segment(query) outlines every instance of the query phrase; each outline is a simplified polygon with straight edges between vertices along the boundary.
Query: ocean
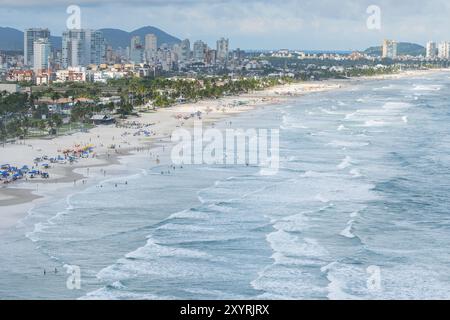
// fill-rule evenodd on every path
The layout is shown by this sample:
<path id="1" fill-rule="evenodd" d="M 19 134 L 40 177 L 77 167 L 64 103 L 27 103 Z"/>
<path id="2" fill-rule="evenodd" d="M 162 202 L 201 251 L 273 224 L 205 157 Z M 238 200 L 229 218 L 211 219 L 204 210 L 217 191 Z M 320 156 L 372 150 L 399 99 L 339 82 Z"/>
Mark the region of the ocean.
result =
<path id="1" fill-rule="evenodd" d="M 162 165 L 156 165 L 149 154 L 140 154 L 126 159 L 127 163 L 112 176 L 94 178 L 88 186 L 75 192 L 63 191 L 54 195 L 52 200 L 31 210 L 17 227 L 0 236 L 0 299 L 359 299 L 450 299 L 450 75 L 444 72 L 418 77 L 378 81 L 362 81 L 336 91 L 317 93 L 291 99 L 283 104 L 263 107 L 232 118 L 233 128 L 280 128 L 280 171 L 274 176 L 262 175 L 259 167 L 231 165 L 195 165 L 169 169 L 162 153 Z M 80 267 L 81 289 L 68 290 L 66 265 Z M 225 129 L 225 122 L 217 125 Z"/>

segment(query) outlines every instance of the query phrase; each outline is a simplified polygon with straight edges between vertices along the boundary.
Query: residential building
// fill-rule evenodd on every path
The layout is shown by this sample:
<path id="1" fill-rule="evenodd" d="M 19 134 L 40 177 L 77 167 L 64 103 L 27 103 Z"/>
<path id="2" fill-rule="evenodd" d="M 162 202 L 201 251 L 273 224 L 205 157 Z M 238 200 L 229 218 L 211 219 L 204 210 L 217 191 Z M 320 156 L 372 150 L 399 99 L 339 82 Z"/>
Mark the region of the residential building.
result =
<path id="1" fill-rule="evenodd" d="M 194 43 L 193 50 L 193 58 L 194 62 L 205 62 L 206 55 L 207 49 L 207 44 L 200 40 Z"/>
<path id="2" fill-rule="evenodd" d="M 226 63 L 228 61 L 229 47 L 229 40 L 224 38 L 221 38 L 221 39 L 217 41 L 217 60 L 222 63 Z"/>
<path id="3" fill-rule="evenodd" d="M 450 42 L 445 41 L 441 43 L 440 42 L 438 53 L 439 58 L 444 59 L 450 59 Z"/>
<path id="4" fill-rule="evenodd" d="M 85 82 L 86 80 L 86 69 L 83 67 L 70 67 L 64 70 L 60 70 L 56 71 L 56 78 L 55 82 L 59 83 L 70 82 Z"/>
<path id="5" fill-rule="evenodd" d="M 34 42 L 38 40 L 39 39 L 45 39 L 50 40 L 50 33 L 49 29 L 37 28 L 33 28 L 25 30 L 24 35 L 24 64 L 31 67 L 33 65 L 34 59 L 33 54 L 34 56 Z"/>
<path id="6" fill-rule="evenodd" d="M 438 52 L 438 48 L 436 42 L 433 42 L 431 41 L 427 43 L 426 50 L 426 56 L 428 59 L 432 59 L 437 57 Z"/>
<path id="7" fill-rule="evenodd" d="M 385 58 L 392 59 L 396 59 L 397 57 L 397 47 L 398 45 L 396 41 L 390 40 L 384 40 L 382 53 L 382 57 Z"/>
<path id="8" fill-rule="evenodd" d="M 182 62 L 188 62 L 191 58 L 191 48 L 189 39 L 186 39 L 181 42 L 179 50 L 179 60 Z"/>
<path id="9" fill-rule="evenodd" d="M 43 39 L 39 39 L 34 42 L 34 55 L 33 70 L 36 76 L 47 72 L 50 67 L 50 62 L 52 53 L 51 52 L 51 46 L 49 40 L 45 38 Z"/>
<path id="10" fill-rule="evenodd" d="M 10 70 L 7 75 L 6 77 L 6 81 L 11 82 L 29 82 L 33 81 L 33 71 L 31 70 Z"/>
<path id="11" fill-rule="evenodd" d="M 141 38 L 138 36 L 133 36 L 131 40 L 130 53 L 130 60 L 132 63 L 139 64 L 143 62 L 144 54 L 144 48 L 141 42 Z"/>
<path id="12" fill-rule="evenodd" d="M 145 37 L 145 59 L 148 63 L 149 62 L 155 59 L 158 48 L 157 39 L 156 35 L 152 34 L 147 34 Z"/>
<path id="13" fill-rule="evenodd" d="M 102 64 L 106 59 L 106 42 L 101 32 L 87 29 L 74 29 L 63 32 L 62 51 L 62 68 L 86 66 L 90 64 Z"/>

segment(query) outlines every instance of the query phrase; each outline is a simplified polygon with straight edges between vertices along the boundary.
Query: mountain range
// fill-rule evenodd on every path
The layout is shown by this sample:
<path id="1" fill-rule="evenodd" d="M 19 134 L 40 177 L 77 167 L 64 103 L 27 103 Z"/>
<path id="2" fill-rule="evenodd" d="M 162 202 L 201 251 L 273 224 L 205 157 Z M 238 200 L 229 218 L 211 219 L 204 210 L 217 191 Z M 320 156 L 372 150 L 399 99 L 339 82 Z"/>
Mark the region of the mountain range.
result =
<path id="1" fill-rule="evenodd" d="M 146 35 L 149 34 L 155 34 L 158 39 L 158 45 L 165 43 L 172 45 L 181 42 L 181 40 L 155 27 L 148 26 L 129 32 L 118 29 L 114 29 L 110 28 L 100 29 L 103 33 L 107 43 L 115 49 L 120 47 L 125 48 L 130 45 L 132 36 L 140 36 L 143 43 Z M 22 51 L 24 46 L 24 33 L 21 31 L 13 28 L 5 27 L 0 27 L 0 50 L 11 51 Z M 54 49 L 61 49 L 62 43 L 62 38 L 58 36 L 52 36 L 50 40 Z"/>

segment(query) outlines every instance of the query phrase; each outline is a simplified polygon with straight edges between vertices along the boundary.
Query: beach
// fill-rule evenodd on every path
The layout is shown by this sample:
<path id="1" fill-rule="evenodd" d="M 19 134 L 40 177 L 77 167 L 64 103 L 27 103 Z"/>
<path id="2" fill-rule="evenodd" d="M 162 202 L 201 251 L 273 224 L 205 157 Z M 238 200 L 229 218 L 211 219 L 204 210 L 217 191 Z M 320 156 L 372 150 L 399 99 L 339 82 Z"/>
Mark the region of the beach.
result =
<path id="1" fill-rule="evenodd" d="M 425 299 L 448 298 L 450 283 L 445 276 L 449 271 L 447 248 L 450 244 L 448 217 L 449 146 L 448 107 L 450 76 L 448 70 L 389 76 L 386 80 L 375 78 L 313 83 L 320 92 L 305 95 L 302 88 L 284 87 L 215 101 L 181 105 L 126 120 L 135 124 L 124 127 L 99 127 L 66 141 L 65 149 L 75 144 L 97 144 L 96 137 L 86 138 L 94 132 L 110 136 L 108 143 L 116 143 L 116 148 L 93 149 L 87 158 L 49 169 L 51 179 L 12 183 L 1 199 L 13 209 L 8 222 L 10 226 L 1 232 L 0 297 L 7 299 L 205 299 L 284 299 Z M 176 116 L 197 111 L 198 106 L 218 111 L 209 115 L 202 113 L 202 120 L 218 129 L 280 128 L 280 165 L 277 175 L 265 175 L 259 165 L 202 164 L 181 166 L 172 164 L 170 135 L 176 126 L 190 128 L 195 119 Z M 66 288 L 68 266 L 78 266 L 81 271 L 82 285 L 79 291 Z M 19 205 L 15 188 L 28 190 L 23 197 L 41 196 Z M 379 282 L 369 287 L 366 280 L 371 274 L 380 275 Z M 156 136 L 135 135 L 140 130 L 155 130 Z M 164 118 L 171 126 L 146 125 Z M 255 107 L 243 105 L 240 100 L 253 101 Z M 230 111 L 221 109 L 228 104 Z"/>
<path id="2" fill-rule="evenodd" d="M 4 147 L 0 147 L 1 162 L 17 166 L 33 166 L 33 159 L 45 156 L 53 156 L 60 155 L 63 149 L 89 145 L 94 146 L 92 154 L 87 158 L 82 158 L 71 164 L 52 164 L 48 170 L 49 179 L 21 180 L 8 186 L 0 185 L 0 232 L 11 227 L 27 215 L 28 210 L 40 201 L 45 201 L 45 197 L 51 194 L 63 185 L 71 186 L 89 178 L 86 173 L 86 168 L 106 168 L 114 164 L 120 163 L 120 159 L 133 152 L 152 149 L 156 143 L 168 143 L 172 132 L 181 127 L 190 128 L 198 117 L 193 115 L 199 112 L 204 125 L 210 125 L 216 122 L 260 107 L 276 105 L 306 94 L 341 89 L 353 84 L 369 80 L 386 80 L 430 74 L 438 70 L 427 70 L 425 71 L 409 71 L 399 74 L 353 79 L 342 81 L 333 80 L 317 82 L 302 82 L 279 86 L 256 92 L 235 96 L 224 97 L 216 100 L 204 100 L 193 103 L 179 104 L 175 106 L 154 111 L 139 113 L 139 117 L 131 117 L 120 122 L 120 125 L 98 126 L 86 132 L 79 132 L 71 135 L 61 136 L 51 139 L 29 139 L 13 144 L 8 144 Z"/>

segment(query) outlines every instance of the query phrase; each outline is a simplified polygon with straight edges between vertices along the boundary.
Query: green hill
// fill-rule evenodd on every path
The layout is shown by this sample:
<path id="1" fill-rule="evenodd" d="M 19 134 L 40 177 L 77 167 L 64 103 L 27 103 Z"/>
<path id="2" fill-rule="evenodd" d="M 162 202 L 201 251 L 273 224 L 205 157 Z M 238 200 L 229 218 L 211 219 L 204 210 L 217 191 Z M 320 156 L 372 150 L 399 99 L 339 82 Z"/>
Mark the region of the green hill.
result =
<path id="1" fill-rule="evenodd" d="M 426 48 L 420 45 L 412 43 L 399 43 L 398 46 L 398 55 L 402 56 L 403 55 L 418 56 L 427 54 L 426 53 Z M 379 47 L 372 47 L 365 50 L 364 53 L 375 56 L 381 56 L 382 54 L 382 46 L 377 46 Z"/>

